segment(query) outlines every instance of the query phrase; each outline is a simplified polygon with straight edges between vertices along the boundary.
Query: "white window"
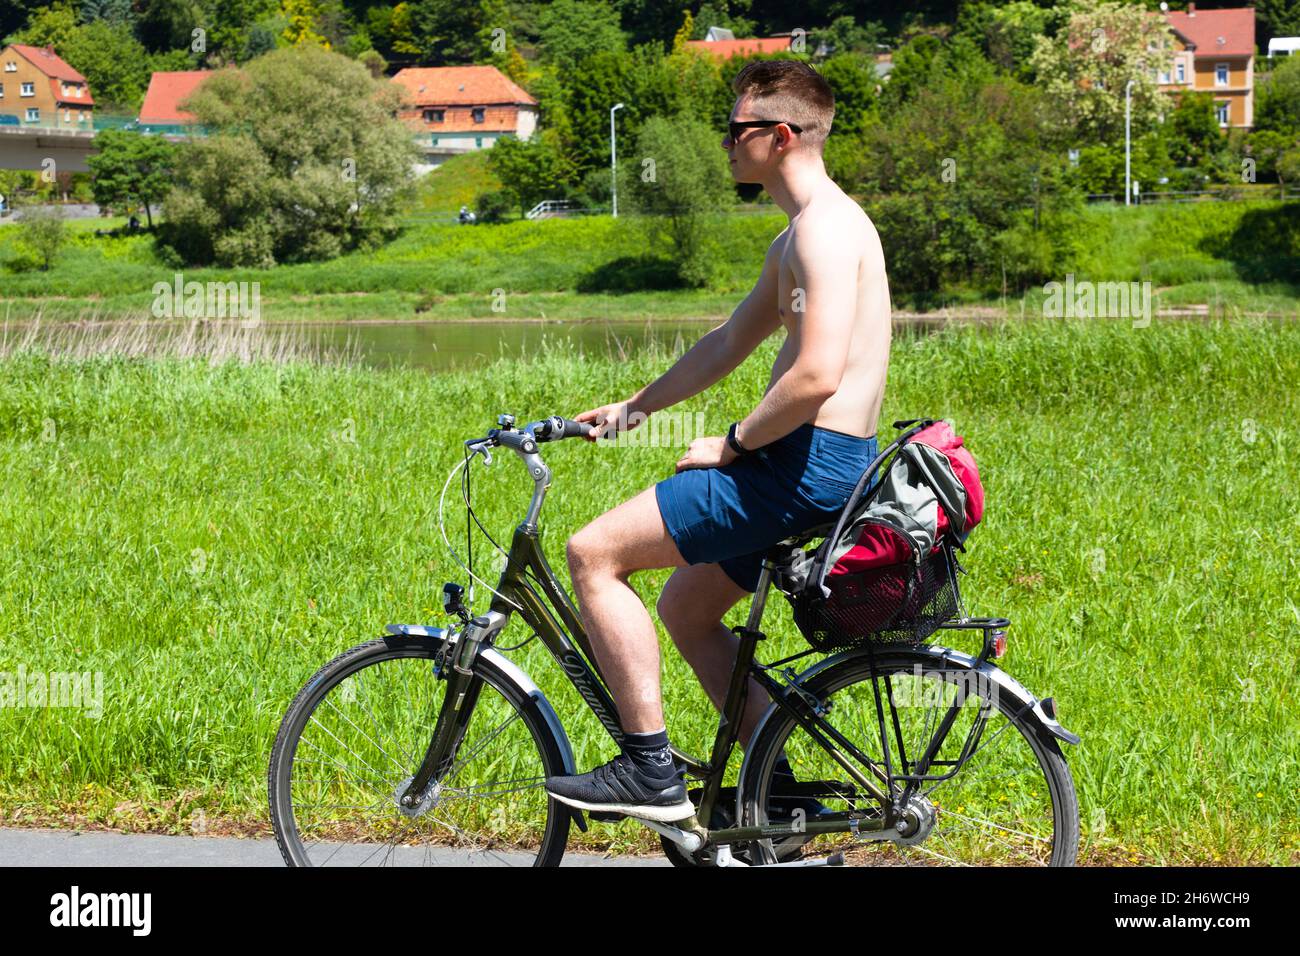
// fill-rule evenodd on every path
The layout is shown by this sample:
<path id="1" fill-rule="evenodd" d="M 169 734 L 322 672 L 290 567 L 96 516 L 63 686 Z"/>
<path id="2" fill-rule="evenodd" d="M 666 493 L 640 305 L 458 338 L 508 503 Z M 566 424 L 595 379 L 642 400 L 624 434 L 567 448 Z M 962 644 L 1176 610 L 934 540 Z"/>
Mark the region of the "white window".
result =
<path id="1" fill-rule="evenodd" d="M 1185 64 L 1181 59 L 1175 63 L 1175 79 L 1179 84 L 1186 82 Z"/>
<path id="2" fill-rule="evenodd" d="M 1170 69 L 1166 68 L 1160 71 L 1158 79 L 1159 83 L 1164 84 L 1169 84 L 1171 81 L 1171 74 Z"/>
<path id="3" fill-rule="evenodd" d="M 1229 64 L 1225 63 L 1218 63 L 1215 68 L 1215 82 L 1216 86 L 1227 86 L 1229 81 Z"/>
<path id="4" fill-rule="evenodd" d="M 71 123 L 72 119 L 72 114 L 70 109 L 65 109 L 65 123 Z"/>
<path id="5" fill-rule="evenodd" d="M 21 85 L 20 92 L 23 97 L 34 96 L 34 82 L 24 82 Z"/>
<path id="6" fill-rule="evenodd" d="M 18 68 L 16 61 L 7 61 L 4 66 L 5 72 L 16 72 Z"/>
<path id="7" fill-rule="evenodd" d="M 32 122 L 37 122 L 40 118 L 40 112 L 38 108 L 28 108 L 26 111 L 26 120 Z"/>
<path id="8" fill-rule="evenodd" d="M 1220 127 L 1227 127 L 1229 124 L 1229 103 L 1226 101 L 1221 101 L 1216 104 L 1216 111 Z"/>
<path id="9" fill-rule="evenodd" d="M 4 88 L 3 83 L 0 83 L 0 99 L 3 99 L 4 95 Z"/>

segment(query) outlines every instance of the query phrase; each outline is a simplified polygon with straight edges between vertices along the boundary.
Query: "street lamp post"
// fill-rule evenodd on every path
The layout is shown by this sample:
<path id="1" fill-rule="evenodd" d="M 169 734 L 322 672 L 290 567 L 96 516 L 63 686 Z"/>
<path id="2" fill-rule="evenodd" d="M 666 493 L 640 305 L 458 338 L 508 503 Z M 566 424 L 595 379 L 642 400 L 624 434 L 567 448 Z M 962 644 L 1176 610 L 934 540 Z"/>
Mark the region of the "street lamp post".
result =
<path id="1" fill-rule="evenodd" d="M 612 199 L 612 217 L 617 219 L 617 184 L 616 161 L 616 139 L 615 112 L 623 108 L 624 104 L 620 102 L 612 107 L 610 111 L 611 153 Z"/>
<path id="2" fill-rule="evenodd" d="M 1125 205 L 1130 206 L 1132 194 L 1131 169 L 1131 91 L 1135 81 L 1131 79 L 1126 82 L 1125 94 Z"/>

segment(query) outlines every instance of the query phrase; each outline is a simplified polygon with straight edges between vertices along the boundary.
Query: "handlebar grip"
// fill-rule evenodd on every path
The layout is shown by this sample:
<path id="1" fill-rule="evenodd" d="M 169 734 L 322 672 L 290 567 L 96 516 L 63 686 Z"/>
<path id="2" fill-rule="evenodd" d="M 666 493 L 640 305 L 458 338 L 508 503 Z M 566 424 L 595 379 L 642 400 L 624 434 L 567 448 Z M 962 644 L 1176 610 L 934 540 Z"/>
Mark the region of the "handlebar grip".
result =
<path id="1" fill-rule="evenodd" d="M 590 426 L 559 416 L 553 416 L 540 422 L 534 430 L 537 440 L 544 442 L 555 441 L 568 438 L 585 436 Z"/>

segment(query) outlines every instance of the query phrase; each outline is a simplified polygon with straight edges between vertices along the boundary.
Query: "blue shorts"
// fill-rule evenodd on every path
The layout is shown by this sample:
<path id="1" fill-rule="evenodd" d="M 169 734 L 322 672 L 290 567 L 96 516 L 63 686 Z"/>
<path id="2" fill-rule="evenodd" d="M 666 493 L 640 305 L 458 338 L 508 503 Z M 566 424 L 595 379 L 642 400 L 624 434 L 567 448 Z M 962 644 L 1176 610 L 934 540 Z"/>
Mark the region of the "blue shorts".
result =
<path id="1" fill-rule="evenodd" d="M 688 564 L 718 563 L 733 581 L 750 593 L 756 590 L 764 554 L 780 540 L 836 520 L 861 476 L 878 452 L 876 436 L 863 438 L 805 424 L 789 434 L 723 467 L 686 469 L 654 486 L 660 513 L 669 534 Z"/>

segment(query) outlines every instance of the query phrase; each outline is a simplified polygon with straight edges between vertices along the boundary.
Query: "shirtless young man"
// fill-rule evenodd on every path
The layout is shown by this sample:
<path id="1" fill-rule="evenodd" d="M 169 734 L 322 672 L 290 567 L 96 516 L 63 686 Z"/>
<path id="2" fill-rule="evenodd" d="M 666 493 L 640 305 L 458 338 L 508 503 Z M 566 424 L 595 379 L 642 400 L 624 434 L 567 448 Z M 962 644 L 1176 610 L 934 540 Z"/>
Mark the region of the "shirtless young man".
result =
<path id="1" fill-rule="evenodd" d="M 835 112 L 832 91 L 812 68 L 795 60 L 750 63 L 736 78 L 729 134 L 722 140 L 736 182 L 761 183 L 790 220 L 768 249 L 757 284 L 728 320 L 705 335 L 663 375 L 628 399 L 582 413 L 576 420 L 593 424 L 589 439 L 627 428 L 706 389 L 735 369 L 767 337 L 783 327 L 785 334 L 765 395 L 752 412 L 732 427 L 731 435 L 694 439 L 671 476 L 592 521 L 569 540 L 566 554 L 583 621 L 626 734 L 621 755 L 588 773 L 547 778 L 546 791 L 570 806 L 669 822 L 692 815 L 681 771 L 671 756 L 661 701 L 659 643 L 651 617 L 628 581 L 637 570 L 675 568 L 656 606 L 661 619 L 716 707 L 722 708 L 738 642 L 722 621 L 729 608 L 756 588 L 763 551 L 783 538 L 833 520 L 877 451 L 875 433 L 885 382 L 891 336 L 890 303 L 881 242 L 868 216 L 826 174 L 821 153 Z M 752 679 L 738 738 L 745 747 L 770 699 Z"/>

